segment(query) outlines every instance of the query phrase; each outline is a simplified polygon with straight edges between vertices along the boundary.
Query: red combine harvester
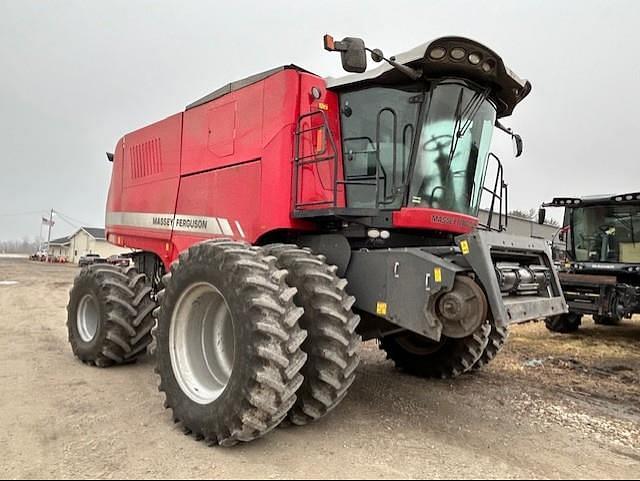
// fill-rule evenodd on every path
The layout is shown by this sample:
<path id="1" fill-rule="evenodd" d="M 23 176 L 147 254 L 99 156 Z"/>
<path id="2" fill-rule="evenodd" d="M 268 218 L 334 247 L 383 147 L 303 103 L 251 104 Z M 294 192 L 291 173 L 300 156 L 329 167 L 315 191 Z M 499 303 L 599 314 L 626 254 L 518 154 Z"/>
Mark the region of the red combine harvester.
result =
<path id="1" fill-rule="evenodd" d="M 343 67 L 353 75 L 327 80 L 295 66 L 277 68 L 228 85 L 189 105 L 185 111 L 124 136 L 116 146 L 106 217 L 108 241 L 133 250 L 131 267 L 96 265 L 81 271 L 70 295 L 68 326 L 73 352 L 84 362 L 103 367 L 135 360 L 152 343 L 165 402 L 186 431 L 212 444 L 230 445 L 259 438 L 287 419 L 298 426 L 318 419 L 337 406 L 354 380 L 361 339 L 376 339 L 399 368 L 419 376 L 453 377 L 489 362 L 504 344 L 509 324 L 561 314 L 567 311 L 548 246 L 542 241 L 502 234 L 507 199 L 500 161 L 488 151 L 495 127 L 511 134 L 520 153 L 522 140 L 500 123 L 530 91 L 530 84 L 514 75 L 495 52 L 474 41 L 458 37 L 440 38 L 389 60 L 354 37 L 337 42 L 325 36 L 325 49 L 341 52 Z M 477 217 L 483 192 L 489 194 L 494 215 L 483 229 Z M 497 177 L 484 186 L 490 161 L 497 165 Z M 366 72 L 367 53 L 383 66 Z"/>

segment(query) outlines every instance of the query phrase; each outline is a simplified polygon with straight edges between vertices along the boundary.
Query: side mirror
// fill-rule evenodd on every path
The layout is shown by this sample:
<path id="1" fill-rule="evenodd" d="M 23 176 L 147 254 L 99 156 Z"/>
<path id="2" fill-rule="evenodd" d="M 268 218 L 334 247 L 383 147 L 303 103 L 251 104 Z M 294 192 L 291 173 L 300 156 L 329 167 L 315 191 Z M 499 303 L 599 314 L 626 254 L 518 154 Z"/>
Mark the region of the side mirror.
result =
<path id="1" fill-rule="evenodd" d="M 518 134 L 512 134 L 513 141 L 514 145 L 514 150 L 515 156 L 516 158 L 521 156 L 523 152 L 523 141 L 522 137 Z"/>
<path id="2" fill-rule="evenodd" d="M 544 225 L 546 218 L 546 209 L 542 208 L 540 208 L 538 212 L 538 222 L 540 225 Z"/>
<path id="3" fill-rule="evenodd" d="M 341 55 L 342 66 L 345 71 L 355 73 L 363 73 L 367 67 L 367 61 L 366 50 L 364 40 L 353 37 L 347 37 L 338 42 L 334 41 L 333 37 L 329 35 L 324 35 L 324 48 L 329 51 L 339 51 Z"/>

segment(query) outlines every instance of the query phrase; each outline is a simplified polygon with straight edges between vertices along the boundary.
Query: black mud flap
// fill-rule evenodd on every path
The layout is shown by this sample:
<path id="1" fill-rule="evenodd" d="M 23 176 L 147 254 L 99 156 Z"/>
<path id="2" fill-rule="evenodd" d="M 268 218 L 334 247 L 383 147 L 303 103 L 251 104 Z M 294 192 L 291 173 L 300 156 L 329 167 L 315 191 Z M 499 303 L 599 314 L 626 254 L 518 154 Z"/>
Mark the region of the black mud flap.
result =
<path id="1" fill-rule="evenodd" d="M 469 270 L 431 252 L 426 248 L 399 248 L 395 249 L 367 250 L 354 251 L 346 273 L 349 293 L 356 297 L 356 308 L 386 320 L 395 325 L 439 342 L 442 332 L 442 323 L 430 316 L 428 310 L 429 301 L 441 292 L 451 290 L 457 274 Z M 458 256 L 457 248 L 452 246 L 449 250 L 450 255 Z"/>

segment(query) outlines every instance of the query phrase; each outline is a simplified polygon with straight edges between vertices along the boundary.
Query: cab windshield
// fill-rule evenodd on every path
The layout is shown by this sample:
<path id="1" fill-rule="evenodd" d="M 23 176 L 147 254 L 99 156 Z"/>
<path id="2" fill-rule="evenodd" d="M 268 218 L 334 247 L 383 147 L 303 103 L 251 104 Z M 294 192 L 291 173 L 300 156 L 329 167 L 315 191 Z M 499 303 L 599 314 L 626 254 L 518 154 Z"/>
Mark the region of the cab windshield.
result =
<path id="1" fill-rule="evenodd" d="M 477 216 L 487 168 L 487 161 L 496 114 L 495 107 L 478 92 L 459 82 L 439 83 L 429 94 L 429 106 L 421 128 L 410 192 L 409 205 L 435 208 Z"/>
<path id="2" fill-rule="evenodd" d="M 487 168 L 487 160 L 497 111 L 483 91 L 462 81 L 451 79 L 432 84 L 428 90 L 423 83 L 396 87 L 378 86 L 342 93 L 341 98 L 342 125 L 347 205 L 351 207 L 369 207 L 387 209 L 397 209 L 403 206 L 435 208 L 477 216 Z"/>
<path id="3" fill-rule="evenodd" d="M 574 255 L 576 261 L 587 262 L 640 263 L 640 206 L 617 205 L 615 206 L 596 206 L 573 209 L 571 214 L 572 218 L 571 224 Z"/>

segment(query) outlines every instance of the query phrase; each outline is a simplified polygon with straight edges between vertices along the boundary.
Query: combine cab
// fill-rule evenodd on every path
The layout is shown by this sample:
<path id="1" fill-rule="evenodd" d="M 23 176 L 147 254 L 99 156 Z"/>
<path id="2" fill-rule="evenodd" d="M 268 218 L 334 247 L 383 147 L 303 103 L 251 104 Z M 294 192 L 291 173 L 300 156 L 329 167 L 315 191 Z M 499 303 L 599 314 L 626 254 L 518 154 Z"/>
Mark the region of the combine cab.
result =
<path id="1" fill-rule="evenodd" d="M 566 263 L 559 275 L 570 312 L 548 318 L 545 323 L 551 331 L 565 333 L 574 332 L 579 328 L 584 315 L 591 315 L 597 324 L 616 325 L 640 311 L 640 193 L 622 195 L 578 198 L 557 198 L 543 207 L 559 207 L 565 209 L 564 227 L 560 232 L 561 241 L 566 243 Z M 539 221 L 544 222 L 546 210 L 542 208 Z"/>
<path id="2" fill-rule="evenodd" d="M 82 270 L 71 293 L 68 323 L 74 353 L 85 362 L 105 367 L 136 359 L 153 340 L 161 390 L 166 394 L 166 403 L 185 430 L 213 444 L 231 445 L 260 437 L 287 419 L 298 426 L 322 418 L 342 401 L 355 377 L 361 339 L 376 339 L 399 368 L 419 376 L 454 377 L 490 362 L 505 342 L 509 324 L 565 313 L 566 307 L 548 247 L 543 241 L 501 234 L 507 200 L 501 162 L 489 151 L 494 129 L 507 131 L 521 152 L 521 139 L 500 123 L 530 91 L 530 84 L 514 75 L 495 52 L 472 40 L 458 37 L 441 38 L 390 59 L 353 37 L 338 42 L 325 36 L 325 49 L 340 52 L 344 68 L 353 74 L 341 79 L 326 79 L 294 66 L 280 67 L 228 85 L 189 105 L 185 111 L 124 136 L 116 146 L 106 217 L 109 242 L 134 249 L 131 267 L 101 265 Z M 495 215 L 486 227 L 479 226 L 477 215 L 483 193 L 489 196 Z M 383 66 L 366 71 L 367 53 Z M 498 177 L 487 179 L 488 163 L 495 163 Z"/>

